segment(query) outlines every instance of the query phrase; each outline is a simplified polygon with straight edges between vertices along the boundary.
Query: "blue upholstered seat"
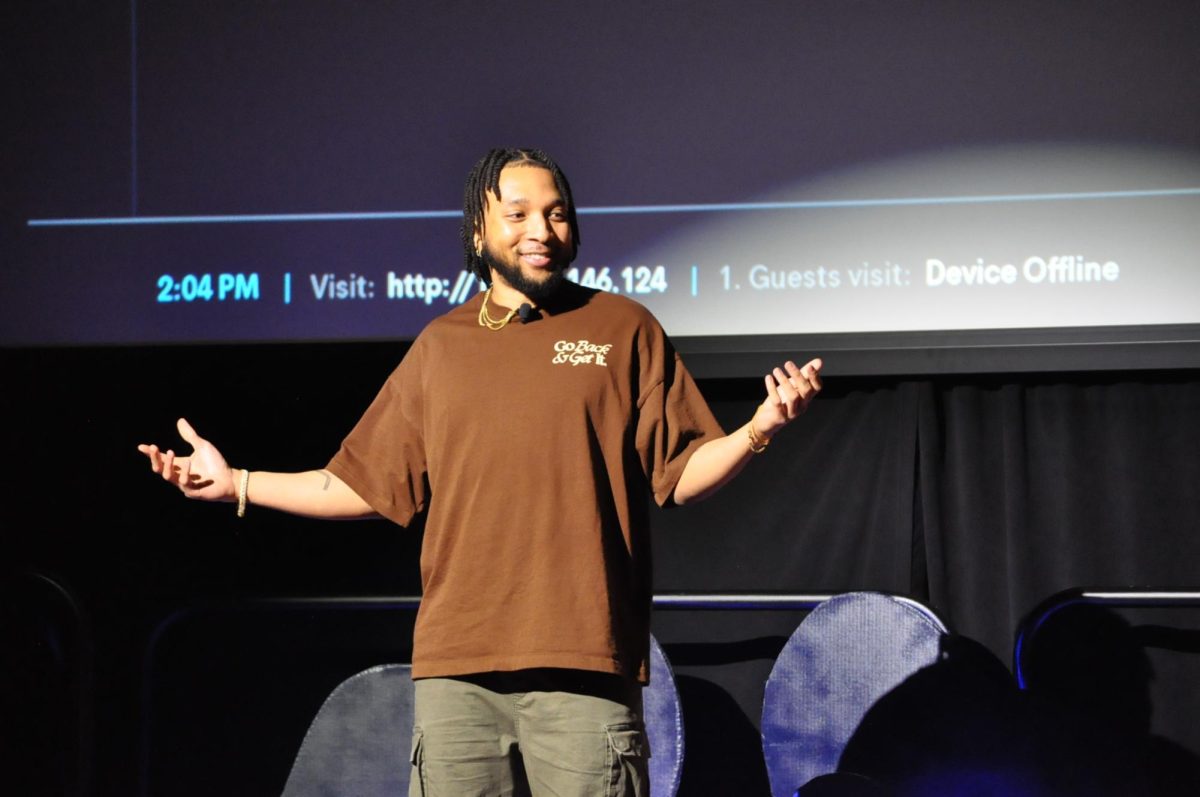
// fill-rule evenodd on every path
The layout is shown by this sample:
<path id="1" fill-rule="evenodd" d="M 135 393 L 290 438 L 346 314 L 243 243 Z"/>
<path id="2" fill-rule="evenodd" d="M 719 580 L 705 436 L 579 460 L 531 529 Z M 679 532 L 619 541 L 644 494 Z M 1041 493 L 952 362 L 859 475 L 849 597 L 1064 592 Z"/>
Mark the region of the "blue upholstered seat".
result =
<path id="1" fill-rule="evenodd" d="M 643 714 L 651 751 L 650 768 L 651 791 L 654 797 L 674 797 L 680 784 L 684 749 L 684 738 L 680 699 L 675 682 L 673 671 L 656 639 L 652 636 L 650 640 L 651 650 L 651 684 L 643 690 Z"/>
<path id="2" fill-rule="evenodd" d="M 410 772 L 410 752 L 413 716 L 413 687 L 410 665 L 391 664 L 370 668 L 343 681 L 327 698 L 309 728 L 294 762 L 283 792 L 284 797 L 378 797 L 407 794 Z"/>
<path id="3" fill-rule="evenodd" d="M 916 671 L 936 661 L 945 626 L 930 610 L 914 602 L 877 593 L 860 592 L 839 595 L 821 604 L 805 618 L 779 654 L 766 685 L 761 728 L 764 754 L 773 797 L 791 797 L 796 790 L 815 777 L 836 771 L 843 749 L 866 712 L 877 700 Z"/>

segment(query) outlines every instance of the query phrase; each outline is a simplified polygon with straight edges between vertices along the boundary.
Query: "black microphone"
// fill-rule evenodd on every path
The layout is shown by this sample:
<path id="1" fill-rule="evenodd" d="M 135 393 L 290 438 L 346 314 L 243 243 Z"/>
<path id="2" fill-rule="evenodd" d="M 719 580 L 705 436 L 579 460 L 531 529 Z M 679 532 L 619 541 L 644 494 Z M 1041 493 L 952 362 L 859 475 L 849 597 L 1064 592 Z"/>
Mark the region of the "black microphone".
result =
<path id="1" fill-rule="evenodd" d="M 526 323 L 533 317 L 534 309 L 529 303 L 522 303 L 518 308 L 517 313 L 522 323 Z"/>

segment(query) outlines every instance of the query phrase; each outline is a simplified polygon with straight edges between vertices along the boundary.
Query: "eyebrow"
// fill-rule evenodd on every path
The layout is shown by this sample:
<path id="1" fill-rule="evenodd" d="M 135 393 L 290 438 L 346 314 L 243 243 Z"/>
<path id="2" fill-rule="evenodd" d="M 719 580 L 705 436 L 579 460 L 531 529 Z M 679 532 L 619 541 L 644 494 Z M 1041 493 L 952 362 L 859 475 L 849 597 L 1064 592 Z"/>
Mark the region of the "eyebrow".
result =
<path id="1" fill-rule="evenodd" d="M 517 198 L 501 200 L 501 204 L 507 206 L 527 206 L 531 204 L 529 199 L 519 197 Z M 553 201 L 548 204 L 549 207 L 560 206 L 565 206 L 566 202 L 560 197 L 556 197 Z"/>

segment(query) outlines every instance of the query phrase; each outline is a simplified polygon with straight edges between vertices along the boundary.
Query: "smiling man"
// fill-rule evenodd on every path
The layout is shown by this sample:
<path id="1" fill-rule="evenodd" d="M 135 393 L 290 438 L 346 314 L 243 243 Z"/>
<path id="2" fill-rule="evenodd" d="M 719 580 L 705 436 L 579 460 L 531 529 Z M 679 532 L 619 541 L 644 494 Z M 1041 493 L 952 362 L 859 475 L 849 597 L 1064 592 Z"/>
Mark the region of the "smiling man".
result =
<path id="1" fill-rule="evenodd" d="M 472 173 L 464 203 L 474 220 L 469 226 L 465 220 L 462 230 L 469 266 L 485 284 L 493 286 L 498 303 L 520 301 L 545 301 L 554 295 L 564 279 L 565 268 L 576 256 L 579 236 L 574 211 L 563 196 L 569 194 L 565 178 L 558 169 L 534 160 L 511 162 L 496 174 L 494 193 L 476 197 L 477 184 L 492 167 L 486 159 Z M 481 201 L 486 211 L 480 211 Z"/>
<path id="2" fill-rule="evenodd" d="M 647 746 L 641 718 L 641 686 L 648 681 L 651 593 L 647 495 L 663 506 L 703 499 L 732 478 L 782 427 L 800 415 L 820 389 L 820 361 L 786 363 L 765 377 L 765 398 L 745 425 L 725 436 L 657 321 L 640 305 L 623 297 L 581 287 L 563 277 L 579 248 L 579 232 L 569 184 L 558 166 L 541 150 L 492 150 L 470 171 L 465 192 L 462 242 L 467 265 L 489 288 L 428 325 L 324 470 L 287 474 L 235 470 L 182 419 L 179 431 L 195 451 L 187 458 L 143 444 L 154 470 L 191 497 L 251 503 L 318 518 L 382 516 L 406 526 L 418 512 L 428 513 L 421 557 L 423 596 L 414 634 L 413 673 L 416 686 L 412 792 L 423 797 L 470 795 L 647 795 Z"/>

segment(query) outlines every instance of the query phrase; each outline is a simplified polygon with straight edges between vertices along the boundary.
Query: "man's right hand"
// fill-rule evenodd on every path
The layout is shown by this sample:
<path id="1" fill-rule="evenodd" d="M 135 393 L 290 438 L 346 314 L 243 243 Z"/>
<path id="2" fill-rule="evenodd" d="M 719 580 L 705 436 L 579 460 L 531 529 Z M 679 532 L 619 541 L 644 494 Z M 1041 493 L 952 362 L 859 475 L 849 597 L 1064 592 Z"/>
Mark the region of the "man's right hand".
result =
<path id="1" fill-rule="evenodd" d="M 237 501 L 237 492 L 233 472 L 220 452 L 207 440 L 201 437 L 185 419 L 179 418 L 177 428 L 182 439 L 193 448 L 190 456 L 178 456 L 169 448 L 164 454 L 155 444 L 140 444 L 137 449 L 149 458 L 153 472 L 161 475 L 163 479 L 177 486 L 186 497 L 211 501 Z"/>
<path id="2" fill-rule="evenodd" d="M 326 469 L 296 473 L 275 473 L 256 471 L 248 481 L 247 499 L 249 503 L 307 517 L 333 519 L 354 519 L 378 517 L 373 508 L 338 477 Z M 149 458 L 152 470 L 177 487 L 188 497 L 202 500 L 238 502 L 239 480 L 243 473 L 230 468 L 223 456 L 209 441 L 201 437 L 187 421 L 181 418 L 177 424 L 179 434 L 193 449 L 190 456 L 177 456 L 172 449 L 164 453 L 154 444 L 140 444 L 137 449 Z"/>

